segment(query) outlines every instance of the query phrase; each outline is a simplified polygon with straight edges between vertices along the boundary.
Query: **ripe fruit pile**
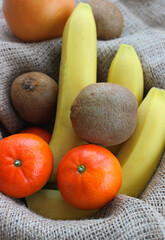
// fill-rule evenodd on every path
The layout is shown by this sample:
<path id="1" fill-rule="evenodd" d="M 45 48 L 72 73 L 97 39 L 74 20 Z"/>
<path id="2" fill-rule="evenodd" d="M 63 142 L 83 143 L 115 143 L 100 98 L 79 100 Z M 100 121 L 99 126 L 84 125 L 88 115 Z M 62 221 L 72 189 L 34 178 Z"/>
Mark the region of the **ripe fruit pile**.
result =
<path id="1" fill-rule="evenodd" d="M 106 83 L 97 83 L 97 38 L 96 21 L 89 4 L 81 3 L 74 10 L 67 21 L 63 32 L 62 45 L 62 50 L 55 121 L 51 137 L 46 131 L 46 139 L 44 130 L 31 128 L 21 133 L 7 137 L 0 141 L 0 162 L 1 166 L 0 177 L 0 191 L 12 197 L 26 197 L 26 201 L 29 208 L 39 214 L 56 219 L 77 219 L 92 216 L 97 209 L 102 207 L 114 198 L 117 193 L 124 194 L 137 198 L 145 188 L 159 163 L 165 147 L 165 90 L 156 88 L 152 88 L 144 98 L 143 93 L 144 89 L 143 70 L 137 54 L 132 45 L 121 44 L 110 66 Z M 58 184 L 59 190 L 40 189 L 46 184 L 50 186 Z M 37 111 L 27 113 L 32 117 L 25 119 L 28 123 Z M 40 109 L 41 101 L 36 101 L 35 109 Z M 115 147 L 116 156 L 109 151 Z M 6 0 L 5 10 L 9 9 L 8 1 Z M 27 97 L 26 105 L 31 98 Z M 29 96 L 29 89 L 25 94 Z M 25 111 L 29 108 L 24 107 Z"/>

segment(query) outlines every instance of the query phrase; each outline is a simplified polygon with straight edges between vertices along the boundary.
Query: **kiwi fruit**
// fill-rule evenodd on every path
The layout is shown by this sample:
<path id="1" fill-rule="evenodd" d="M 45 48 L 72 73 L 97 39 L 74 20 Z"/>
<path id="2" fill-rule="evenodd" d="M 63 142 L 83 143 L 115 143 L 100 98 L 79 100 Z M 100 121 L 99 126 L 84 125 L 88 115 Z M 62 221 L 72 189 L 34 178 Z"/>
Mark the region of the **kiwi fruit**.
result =
<path id="1" fill-rule="evenodd" d="M 27 122 L 34 124 L 42 124 L 47 123 L 52 120 L 55 115 L 57 97 L 58 87 L 56 82 L 52 78 L 45 74 L 40 72 L 29 72 L 21 75 L 16 78 L 13 82 L 11 86 L 11 98 L 12 104 L 20 117 Z"/>
<path id="2" fill-rule="evenodd" d="M 131 91 L 124 87 L 120 85 L 111 83 L 95 83 L 97 84 L 92 84 L 82 89 L 75 99 L 71 107 L 70 117 L 72 124 L 74 130 L 77 136 L 86 141 L 90 143 L 107 146 L 113 146 L 121 143 L 125 141 L 132 135 L 134 131 L 136 126 L 138 105 L 135 97 Z"/>
<path id="3" fill-rule="evenodd" d="M 123 29 L 124 21 L 122 14 L 118 7 L 114 4 L 109 1 L 110 0 L 91 0 L 87 3 L 91 6 L 93 14 L 95 19 L 97 30 L 97 38 L 101 40 L 105 40 L 114 39 L 120 37 L 121 34 Z"/>

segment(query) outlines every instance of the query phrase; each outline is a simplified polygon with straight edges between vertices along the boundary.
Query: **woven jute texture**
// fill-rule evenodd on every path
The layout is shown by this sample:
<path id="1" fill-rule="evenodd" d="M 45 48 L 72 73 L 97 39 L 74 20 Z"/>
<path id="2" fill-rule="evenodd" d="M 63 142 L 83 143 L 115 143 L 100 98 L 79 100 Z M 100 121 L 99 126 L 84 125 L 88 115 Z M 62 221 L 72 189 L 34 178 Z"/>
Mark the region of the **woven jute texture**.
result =
<path id="1" fill-rule="evenodd" d="M 145 190 L 138 199 L 123 195 L 117 195 L 114 200 L 109 203 L 96 214 L 93 219 L 74 221 L 56 221 L 39 216 L 29 210 L 20 199 L 12 199 L 0 193 L 0 240 L 23 240 L 82 239 L 116 239 L 120 240 L 143 239 L 156 239 L 161 240 L 165 239 L 165 153 L 153 177 Z M 109 67 L 112 60 L 118 48 L 122 43 L 131 44 L 136 51 L 141 61 L 144 73 L 145 87 L 145 93 L 153 86 L 165 89 L 165 0 L 112 0 L 121 11 L 124 18 L 124 28 L 120 38 L 106 41 L 97 41 L 98 57 L 98 82 L 106 81 Z M 0 14 L 0 138 L 20 131 L 25 125 L 12 107 L 10 99 L 10 87 L 15 77 L 23 73 L 31 71 L 40 71 L 46 73 L 58 82 L 58 78 L 61 53 L 61 38 L 37 43 L 26 43 L 22 42 L 14 36 L 8 27 L 1 13 Z"/>

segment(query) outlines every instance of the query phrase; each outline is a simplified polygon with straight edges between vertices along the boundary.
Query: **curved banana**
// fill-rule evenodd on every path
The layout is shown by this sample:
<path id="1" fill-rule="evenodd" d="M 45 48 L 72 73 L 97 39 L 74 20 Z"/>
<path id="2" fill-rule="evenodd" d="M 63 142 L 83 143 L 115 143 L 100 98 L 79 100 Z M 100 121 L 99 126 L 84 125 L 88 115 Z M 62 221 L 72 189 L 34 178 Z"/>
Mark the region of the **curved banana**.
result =
<path id="1" fill-rule="evenodd" d="M 88 218 L 92 218 L 97 211 L 98 210 L 83 210 L 75 208 L 71 205 L 65 201 L 61 195 L 59 190 L 53 190 L 43 189 L 38 192 L 30 196 L 25 198 L 28 207 L 30 210 L 44 217 L 49 218 L 56 220 L 75 220 Z"/>
<path id="2" fill-rule="evenodd" d="M 140 105 L 138 110 L 137 121 L 137 125 L 135 130 L 133 134 L 121 147 L 117 155 L 117 157 L 120 162 L 122 168 L 122 172 L 123 178 L 122 184 L 118 194 L 125 194 L 134 197 L 139 197 L 143 190 L 144 190 L 150 179 L 153 175 L 159 163 L 165 148 L 165 90 L 152 87 Z"/>
<path id="3" fill-rule="evenodd" d="M 140 60 L 136 52 L 132 46 L 127 44 L 121 44 L 114 58 L 113 59 L 109 69 L 108 75 L 107 82 L 118 84 L 128 88 L 135 96 L 139 105 L 141 102 L 143 98 L 144 87 L 143 70 L 141 65 Z M 120 145 L 105 147 L 109 150 L 116 156 L 122 144 L 118 144 Z"/>
<path id="4" fill-rule="evenodd" d="M 132 46 L 127 44 L 121 44 L 110 66 L 107 81 L 111 83 L 115 83 L 123 86 L 128 88 L 135 96 L 139 105 L 141 102 L 143 98 L 144 85 L 143 72 L 140 60 L 136 52 Z"/>
<path id="5" fill-rule="evenodd" d="M 50 143 L 50 147 L 52 150 L 54 158 L 54 167 L 52 175 L 49 181 L 54 182 L 56 181 L 56 176 L 57 168 L 61 160 L 68 151 L 72 148 L 84 143 L 82 140 L 77 137 L 73 129 L 70 118 L 70 109 L 73 102 L 78 93 L 86 86 L 93 83 L 96 83 L 97 53 L 97 44 L 96 25 L 91 8 L 88 4 L 81 2 L 77 6 L 69 18 L 66 24 L 63 35 L 62 44 L 62 54 L 60 66 L 59 87 L 57 103 L 57 109 L 55 123 L 53 132 L 52 137 Z"/>

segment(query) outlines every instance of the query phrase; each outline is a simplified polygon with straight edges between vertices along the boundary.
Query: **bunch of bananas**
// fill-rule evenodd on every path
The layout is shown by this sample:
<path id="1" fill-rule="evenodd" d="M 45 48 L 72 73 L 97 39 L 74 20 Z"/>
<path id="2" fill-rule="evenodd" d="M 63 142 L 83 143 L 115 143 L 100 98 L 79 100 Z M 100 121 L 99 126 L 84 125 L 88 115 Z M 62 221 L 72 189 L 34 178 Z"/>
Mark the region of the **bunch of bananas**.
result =
<path id="1" fill-rule="evenodd" d="M 165 147 L 165 90 L 152 87 L 143 100 L 143 92 L 144 88 L 143 73 L 142 67 L 139 59 L 133 47 L 123 43 L 119 48 L 110 66 L 108 77 L 107 81 L 125 86 L 134 94 L 139 104 L 136 129 L 131 137 L 124 143 L 117 147 L 118 151 L 117 156 L 122 168 L 123 182 L 119 194 L 125 194 L 135 197 L 139 197 L 153 175 L 159 163 Z M 83 143 L 75 134 L 72 127 L 70 119 L 70 107 L 75 98 L 82 88 L 88 85 L 96 82 L 97 52 L 96 26 L 90 6 L 84 3 L 80 3 L 76 8 L 70 17 L 64 30 L 62 45 L 62 55 L 60 69 L 59 89 L 57 111 L 55 125 L 50 146 L 54 155 L 54 168 L 51 180 L 56 178 L 57 166 L 62 158 L 70 149 Z M 65 202 L 58 190 L 53 190 L 43 189 L 25 199 L 29 208 L 39 214 L 54 219 L 77 219 L 90 217 L 94 214 L 95 210 L 80 210 L 73 207 L 69 204 Z"/>

